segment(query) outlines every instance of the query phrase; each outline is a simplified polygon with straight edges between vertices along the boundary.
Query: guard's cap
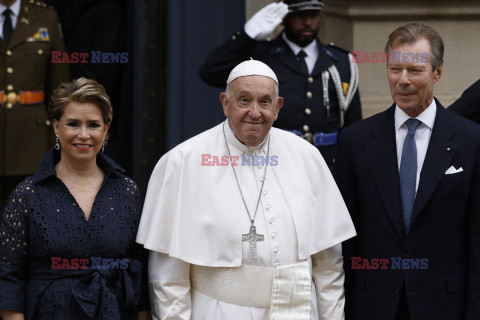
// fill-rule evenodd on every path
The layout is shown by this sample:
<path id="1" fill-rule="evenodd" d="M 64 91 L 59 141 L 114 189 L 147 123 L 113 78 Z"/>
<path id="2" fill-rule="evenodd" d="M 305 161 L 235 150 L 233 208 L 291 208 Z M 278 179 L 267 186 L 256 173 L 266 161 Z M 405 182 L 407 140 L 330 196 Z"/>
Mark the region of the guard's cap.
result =
<path id="1" fill-rule="evenodd" d="M 307 10 L 322 10 L 324 6 L 324 5 L 321 1 L 315 0 L 284 0 L 283 2 L 288 5 L 289 12 L 293 12 Z"/>
<path id="2" fill-rule="evenodd" d="M 227 84 L 240 77 L 256 75 L 268 77 L 274 80 L 278 86 L 278 81 L 276 75 L 270 67 L 264 63 L 260 61 L 251 59 L 243 62 L 239 64 L 231 71 L 227 80 Z"/>

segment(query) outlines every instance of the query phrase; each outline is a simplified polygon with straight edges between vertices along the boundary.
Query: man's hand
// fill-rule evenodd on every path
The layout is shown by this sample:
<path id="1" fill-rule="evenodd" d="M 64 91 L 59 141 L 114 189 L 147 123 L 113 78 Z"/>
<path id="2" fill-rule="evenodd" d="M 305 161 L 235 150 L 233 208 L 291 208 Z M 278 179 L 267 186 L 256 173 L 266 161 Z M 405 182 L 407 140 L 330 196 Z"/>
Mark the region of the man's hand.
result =
<path id="1" fill-rule="evenodd" d="M 288 5 L 282 2 L 277 3 L 272 3 L 266 6 L 253 15 L 246 23 L 244 27 L 246 33 L 249 37 L 258 41 L 261 40 L 265 40 L 267 36 L 273 32 L 278 25 L 282 22 L 284 17 L 288 14 Z"/>

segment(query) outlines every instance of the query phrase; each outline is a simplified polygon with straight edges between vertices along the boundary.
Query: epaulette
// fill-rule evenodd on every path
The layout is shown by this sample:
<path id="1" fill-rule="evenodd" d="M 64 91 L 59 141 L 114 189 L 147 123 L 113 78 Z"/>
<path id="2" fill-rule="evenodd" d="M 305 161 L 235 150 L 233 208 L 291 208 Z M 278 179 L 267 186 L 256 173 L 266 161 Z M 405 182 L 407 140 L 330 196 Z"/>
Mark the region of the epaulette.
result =
<path id="1" fill-rule="evenodd" d="M 326 47 L 324 46 L 322 46 L 323 51 L 333 60 L 336 62 L 338 62 L 338 57 L 330 50 Z"/>
<path id="2" fill-rule="evenodd" d="M 29 1 L 30 4 L 45 8 L 48 8 L 54 10 L 53 6 L 49 5 L 47 5 L 44 1 L 40 1 L 30 0 Z"/>
<path id="3" fill-rule="evenodd" d="M 351 53 L 351 51 L 337 46 L 332 42 L 331 42 L 327 45 L 330 47 L 334 48 L 347 54 Z"/>

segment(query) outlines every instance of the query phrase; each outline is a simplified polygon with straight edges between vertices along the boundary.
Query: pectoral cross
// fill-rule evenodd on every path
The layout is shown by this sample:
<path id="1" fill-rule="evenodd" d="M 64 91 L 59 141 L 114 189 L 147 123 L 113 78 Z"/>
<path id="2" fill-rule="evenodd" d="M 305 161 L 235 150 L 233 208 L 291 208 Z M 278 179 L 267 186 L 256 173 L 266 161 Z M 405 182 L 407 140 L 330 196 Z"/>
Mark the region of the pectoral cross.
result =
<path id="1" fill-rule="evenodd" d="M 242 241 L 249 241 L 250 243 L 249 256 L 250 259 L 254 259 L 257 257 L 256 252 L 256 247 L 257 241 L 264 241 L 264 235 L 258 234 L 256 232 L 256 227 L 252 225 L 248 234 L 242 234 Z"/>

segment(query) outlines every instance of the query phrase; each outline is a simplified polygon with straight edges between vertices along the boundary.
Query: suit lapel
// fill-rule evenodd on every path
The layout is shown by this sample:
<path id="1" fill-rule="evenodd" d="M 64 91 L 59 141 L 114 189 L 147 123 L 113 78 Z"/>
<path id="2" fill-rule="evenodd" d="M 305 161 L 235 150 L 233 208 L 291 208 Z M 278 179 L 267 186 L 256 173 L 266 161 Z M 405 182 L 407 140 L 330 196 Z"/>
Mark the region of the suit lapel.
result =
<path id="1" fill-rule="evenodd" d="M 441 104 L 436 99 L 437 108 L 437 112 L 434 125 L 420 176 L 419 186 L 417 192 L 411 220 L 412 224 L 423 208 L 431 197 L 441 180 L 444 176 L 446 171 L 450 166 L 455 152 L 455 147 L 450 140 L 454 133 L 448 123 L 447 112 Z"/>
<path id="2" fill-rule="evenodd" d="M 371 172 L 381 198 L 386 209 L 397 231 L 403 240 L 404 236 L 404 226 L 401 208 L 400 189 L 395 133 L 394 116 L 395 105 L 383 113 L 384 116 L 378 120 L 378 126 L 372 128 L 372 134 L 376 138 L 366 145 L 366 152 Z"/>
<path id="3" fill-rule="evenodd" d="M 33 14 L 31 8 L 30 9 L 26 6 L 24 1 L 22 1 L 20 12 L 15 29 L 13 32 L 11 40 L 8 46 L 10 49 L 26 41 L 26 37 L 31 36 L 37 31 L 35 27 L 31 25 L 35 18 L 35 14 Z"/>

